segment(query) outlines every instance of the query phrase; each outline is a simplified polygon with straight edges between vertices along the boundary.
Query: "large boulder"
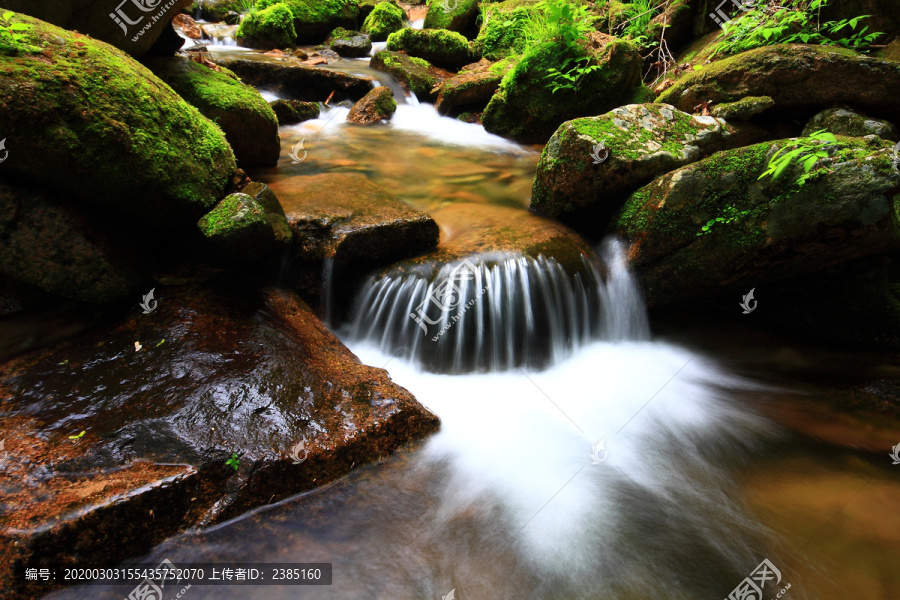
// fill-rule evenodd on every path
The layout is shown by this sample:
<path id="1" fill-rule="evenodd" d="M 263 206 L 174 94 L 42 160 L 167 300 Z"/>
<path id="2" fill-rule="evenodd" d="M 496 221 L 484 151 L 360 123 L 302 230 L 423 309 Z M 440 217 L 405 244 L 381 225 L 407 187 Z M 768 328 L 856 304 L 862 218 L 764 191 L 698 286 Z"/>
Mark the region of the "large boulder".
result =
<path id="1" fill-rule="evenodd" d="M 332 32 L 329 42 L 330 49 L 336 52 L 343 57 L 355 58 L 368 56 L 372 48 L 372 41 L 366 36 L 357 31 L 352 31 L 341 28 L 338 28 Z"/>
<path id="2" fill-rule="evenodd" d="M 134 291 L 141 281 L 140 272 L 133 257 L 128 250 L 127 241 L 114 238 L 114 229 L 99 222 L 99 215 L 91 214 L 56 195 L 0 182 L 0 272 L 49 292 L 66 297 L 89 302 L 114 302 Z"/>
<path id="3" fill-rule="evenodd" d="M 504 78 L 497 93 L 493 97 L 484 112 L 483 123 L 486 131 L 527 142 L 545 142 L 563 121 L 579 117 L 599 114 L 628 102 L 641 85 L 642 60 L 636 46 L 629 42 L 597 34 L 590 49 L 593 58 L 590 65 L 597 67 L 582 77 L 577 89 L 565 88 L 554 92 L 548 74 L 550 69 L 560 67 L 560 56 L 564 56 L 566 51 L 560 47 L 558 42 L 545 42 L 528 51 L 521 60 Z"/>
<path id="4" fill-rule="evenodd" d="M 834 134 L 858 137 L 863 137 L 869 135 L 876 135 L 884 139 L 897 141 L 898 137 L 897 128 L 891 123 L 885 120 L 869 118 L 862 114 L 844 108 L 832 108 L 815 115 L 803 129 L 802 135 L 807 136 L 817 131 L 824 129 Z"/>
<path id="5" fill-rule="evenodd" d="M 397 80 L 403 88 L 412 93 L 421 101 L 435 102 L 439 92 L 439 85 L 452 77 L 453 73 L 435 66 L 423 59 L 409 56 L 403 53 L 384 50 L 375 54 L 370 63 L 371 68 L 389 73 Z"/>
<path id="6" fill-rule="evenodd" d="M 412 256 L 432 248 L 438 243 L 438 227 L 429 215 L 408 205 L 372 183 L 363 175 L 355 173 L 334 173 L 328 174 L 284 178 L 268 183 L 281 201 L 294 237 L 295 253 L 300 260 L 320 260 L 326 258 L 349 259 L 384 262 Z"/>
<path id="7" fill-rule="evenodd" d="M 201 233 L 210 243 L 220 257 L 237 264 L 248 264 L 274 250 L 287 248 L 292 237 L 284 212 L 273 192 L 265 184 L 253 183 L 239 193 L 232 194 L 223 199 L 215 208 L 197 222 Z"/>
<path id="8" fill-rule="evenodd" d="M 184 8 L 191 4 L 192 0 L 146 0 L 127 2 L 109 2 L 101 3 L 94 0 L 3 0 L 1 8 L 32 16 L 65 29 L 82 33 L 112 45 L 135 57 L 146 55 L 164 33 L 171 30 L 170 21 Z"/>
<path id="9" fill-rule="evenodd" d="M 458 74 L 447 80 L 440 87 L 440 91 L 435 105 L 437 110 L 442 114 L 458 114 L 464 111 L 482 111 L 499 88 L 502 78 L 516 65 L 516 59 L 508 58 L 495 63 L 483 59 L 479 63 L 462 69 Z"/>
<path id="10" fill-rule="evenodd" d="M 612 215 L 631 192 L 666 173 L 723 149 L 748 143 L 747 137 L 723 120 L 712 117 L 692 116 L 666 104 L 633 104 L 617 108 L 601 116 L 576 119 L 562 124 L 544 148 L 537 168 L 530 207 L 539 212 L 559 217 L 579 212 L 590 213 L 588 220 L 583 213 L 576 219 L 582 230 L 604 231 Z"/>
<path id="11" fill-rule="evenodd" d="M 0 165 L 0 176 L 47 185 L 71 197 L 166 226 L 190 225 L 221 198 L 236 166 L 232 151 L 222 131 L 141 64 L 110 45 L 21 15 L 12 19 L 32 26 L 26 41 L 42 49 L 40 53 L 22 53 L 17 56 L 0 56 L 0 127 L 11 156 Z"/>
<path id="12" fill-rule="evenodd" d="M 266 50 L 293 46 L 297 38 L 293 14 L 286 4 L 275 4 L 262 10 L 250 13 L 241 22 L 236 33 L 237 43 L 242 46 Z"/>
<path id="13" fill-rule="evenodd" d="M 819 106 L 824 107 L 842 104 L 887 115 L 896 114 L 900 109 L 900 66 L 897 62 L 868 57 L 840 48 L 811 45 L 774 45 L 751 50 L 713 63 L 682 77 L 658 97 L 658 101 L 672 104 L 681 110 L 691 112 L 702 103 L 731 103 L 749 96 L 757 97 L 770 96 L 778 108 L 812 107 Z"/>
<path id="14" fill-rule="evenodd" d="M 359 11 L 358 0 L 258 0 L 255 6 L 259 9 L 264 9 L 276 4 L 283 4 L 288 7 L 293 15 L 298 44 L 319 44 L 327 38 L 330 32 L 339 27 L 352 30 L 356 28 Z"/>
<path id="15" fill-rule="evenodd" d="M 424 29 L 445 29 L 465 33 L 470 33 L 474 35 L 478 14 L 479 0 L 427 0 L 428 9 L 424 22 Z"/>
<path id="16" fill-rule="evenodd" d="M 366 17 L 362 26 L 362 31 L 370 36 L 372 41 L 385 41 L 393 33 L 399 31 L 403 28 L 406 17 L 406 13 L 397 5 L 391 2 L 380 2 L 374 7 Z"/>
<path id="17" fill-rule="evenodd" d="M 483 57 L 493 61 L 500 60 L 509 56 L 521 54 L 524 50 L 526 42 L 525 31 L 529 22 L 542 16 L 542 11 L 535 7 L 539 0 L 507 0 L 503 2 L 483 4 L 483 16 L 478 35 L 474 42 L 475 47 L 481 52 Z"/>
<path id="18" fill-rule="evenodd" d="M 451 31 L 438 29 L 419 30 L 406 28 L 388 36 L 386 50 L 396 52 L 404 52 L 411 56 L 418 57 L 428 61 L 433 64 L 448 69 L 458 69 L 463 66 L 477 61 L 481 58 L 473 49 L 471 43 L 459 33 Z"/>
<path id="19" fill-rule="evenodd" d="M 216 63 L 237 74 L 244 83 L 259 88 L 264 88 L 280 95 L 307 102 L 325 102 L 333 92 L 335 101 L 346 100 L 358 100 L 371 90 L 373 84 L 370 79 L 332 69 L 296 64 L 265 62 L 243 59 L 221 59 Z"/>
<path id="20" fill-rule="evenodd" d="M 900 173 L 891 164 L 890 143 L 874 140 L 874 150 L 864 139 L 839 137 L 840 147 L 813 167 L 814 176 L 801 185 L 796 182 L 803 169 L 795 163 L 778 179 L 761 178 L 775 152 L 793 141 L 759 144 L 723 152 L 665 175 L 630 195 L 613 229 L 631 243 L 628 257 L 642 284 L 649 305 L 658 305 L 731 291 L 748 290 L 763 283 L 800 277 L 848 260 L 900 248 L 900 195 Z"/>
<path id="21" fill-rule="evenodd" d="M 77 339 L 30 353 L 0 366 L 0 439 L 5 439 L 4 501 L 17 507 L 0 515 L 0 550 L 6 558 L 0 571 L 9 598 L 36 598 L 53 589 L 15 575 L 27 567 L 51 564 L 75 567 L 117 564 L 127 557 L 138 557 L 180 531 L 227 521 L 252 509 L 335 481 L 353 470 L 390 455 L 397 447 L 435 432 L 440 422 L 407 391 L 393 383 L 385 370 L 363 365 L 319 320 L 309 307 L 292 293 L 273 289 L 257 292 L 249 285 L 229 287 L 156 287 L 154 311 L 144 315 L 135 302 L 126 318 L 100 326 Z M 85 433 L 73 442 L 69 435 Z"/>
<path id="22" fill-rule="evenodd" d="M 392 90 L 384 85 L 374 89 L 362 99 L 353 106 L 347 117 L 347 122 L 358 124 L 371 124 L 390 119 L 396 110 L 397 106 Z"/>
<path id="23" fill-rule="evenodd" d="M 181 97 L 200 110 L 203 115 L 212 120 L 223 130 L 241 167 L 274 167 L 280 155 L 280 140 L 278 136 L 278 122 L 275 113 L 258 91 L 224 72 L 213 70 L 202 64 L 178 57 L 146 59 L 145 63 L 157 76 L 171 86 Z"/>

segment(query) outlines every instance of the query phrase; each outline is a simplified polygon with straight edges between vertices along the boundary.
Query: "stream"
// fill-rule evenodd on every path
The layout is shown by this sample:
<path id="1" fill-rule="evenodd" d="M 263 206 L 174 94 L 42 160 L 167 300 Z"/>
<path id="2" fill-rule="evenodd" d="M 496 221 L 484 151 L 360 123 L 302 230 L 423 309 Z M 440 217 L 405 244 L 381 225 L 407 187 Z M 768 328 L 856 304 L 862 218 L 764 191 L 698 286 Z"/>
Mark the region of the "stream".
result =
<path id="1" fill-rule="evenodd" d="M 596 275 L 572 282 L 549 261 L 514 261 L 480 268 L 466 299 L 489 282 L 485 295 L 438 343 L 443 350 L 425 357 L 416 347 L 430 343 L 408 315 L 426 294 L 416 281 L 372 281 L 357 294 L 354 311 L 332 326 L 363 363 L 381 368 L 442 419 L 439 433 L 325 487 L 256 510 L 230 522 L 170 538 L 140 560 L 150 563 L 301 562 L 334 564 L 332 586 L 192 586 L 183 600 L 367 599 L 716 600 L 727 597 L 765 558 L 780 571 L 780 582 L 768 581 L 763 598 L 896 600 L 900 582 L 896 553 L 900 543 L 900 477 L 875 441 L 899 442 L 900 432 L 883 430 L 874 418 L 855 420 L 836 416 L 843 383 L 898 374 L 878 356 L 826 354 L 727 322 L 710 328 L 700 317 L 651 322 L 616 242 L 606 240 L 587 261 Z M 395 81 L 358 60 L 335 67 L 373 77 L 394 89 L 400 106 L 390 123 L 363 128 L 344 123 L 348 107 L 331 107 L 315 120 L 280 128 L 283 154 L 277 168 L 254 170 L 252 178 L 277 187 L 281 202 L 289 209 L 291 185 L 314 173 L 359 172 L 395 196 L 436 216 L 443 239 L 510 211 L 540 220 L 526 211 L 539 150 L 485 133 L 482 127 L 439 116 L 432 106 L 403 98 Z M 131 586 L 81 586 L 50 593 L 48 600 L 126 598 Z M 258 55 L 232 46 L 214 46 L 216 55 Z M 308 156 L 297 165 L 288 155 L 301 139 Z M 442 208 L 463 207 L 442 220 Z M 832 417 L 836 424 L 826 432 L 820 425 Z"/>

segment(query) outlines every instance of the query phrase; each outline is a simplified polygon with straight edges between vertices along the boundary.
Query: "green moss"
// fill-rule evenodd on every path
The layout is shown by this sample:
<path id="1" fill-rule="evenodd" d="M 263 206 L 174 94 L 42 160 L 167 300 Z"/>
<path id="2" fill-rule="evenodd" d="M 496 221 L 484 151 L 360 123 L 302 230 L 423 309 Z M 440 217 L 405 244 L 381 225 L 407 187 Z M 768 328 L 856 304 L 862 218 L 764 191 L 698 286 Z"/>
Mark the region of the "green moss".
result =
<path id="1" fill-rule="evenodd" d="M 271 49 L 291 46 L 295 43 L 297 35 L 294 25 L 294 17 L 292 11 L 285 4 L 275 4 L 265 9 L 252 13 L 245 17 L 238 28 L 236 35 L 240 44 L 254 48 Z"/>
<path id="2" fill-rule="evenodd" d="M 376 5 L 363 24 L 362 31 L 368 34 L 373 41 L 383 41 L 387 40 L 389 35 L 402 29 L 406 14 L 401 8 L 389 2 L 382 2 Z"/>
<path id="3" fill-rule="evenodd" d="M 6 138 L 17 139 L 17 160 L 3 165 L 19 178 L 36 180 L 92 202 L 101 202 L 125 212 L 156 220 L 195 218 L 219 200 L 235 166 L 234 157 L 222 131 L 143 66 L 124 53 L 104 43 L 19 14 L 15 20 L 34 25 L 28 36 L 28 43 L 43 48 L 43 54 L 0 58 L 0 93 L 5 107 L 0 113 L 0 130 Z"/>
<path id="4" fill-rule="evenodd" d="M 424 22 L 424 29 L 441 29 L 458 30 L 467 15 L 476 12 L 479 0 L 457 0 L 455 2 L 446 2 L 443 0 L 427 0 L 428 10 Z M 445 8 L 453 6 L 450 11 Z"/>
<path id="5" fill-rule="evenodd" d="M 340 27 L 333 30 L 329 36 L 329 39 L 334 40 L 347 40 L 360 35 L 360 32 L 347 29 Z"/>
<path id="6" fill-rule="evenodd" d="M 262 207 L 254 199 L 247 195 L 238 193 L 230 195 L 224 199 L 198 221 L 198 228 L 205 237 L 215 240 L 220 240 L 227 238 L 251 227 L 268 224 L 268 220 Z"/>
<path id="7" fill-rule="evenodd" d="M 319 43 L 336 27 L 355 27 L 359 9 L 357 0 L 257 0 L 256 9 L 260 11 L 276 4 L 282 4 L 288 7 L 293 15 L 298 42 L 303 43 Z"/>
<path id="8" fill-rule="evenodd" d="M 451 68 L 457 68 L 478 60 L 473 54 L 470 44 L 466 38 L 457 32 L 442 30 L 418 30 L 406 28 L 390 35 L 387 39 L 386 49 L 390 51 L 403 51 L 412 56 L 424 59 L 434 64 Z"/>
<path id="9" fill-rule="evenodd" d="M 525 40 L 524 31 L 527 23 L 537 12 L 532 6 L 536 3 L 532 0 L 512 0 L 506 2 L 485 5 L 482 13 L 483 17 L 482 24 L 475 42 L 484 57 L 494 61 L 502 59 L 508 56 L 522 53 L 525 48 Z"/>

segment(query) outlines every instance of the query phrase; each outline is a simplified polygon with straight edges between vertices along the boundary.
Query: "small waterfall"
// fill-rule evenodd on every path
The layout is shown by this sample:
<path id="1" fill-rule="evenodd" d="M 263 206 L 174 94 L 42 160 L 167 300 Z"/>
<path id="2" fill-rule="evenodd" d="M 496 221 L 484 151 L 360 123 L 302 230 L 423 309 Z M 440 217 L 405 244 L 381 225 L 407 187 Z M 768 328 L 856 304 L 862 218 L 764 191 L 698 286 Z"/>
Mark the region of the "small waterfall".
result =
<path id="1" fill-rule="evenodd" d="M 646 315 L 635 285 L 626 269 L 620 244 L 611 241 L 605 245 L 606 278 L 592 260 L 582 256 L 582 266 L 573 275 L 557 261 L 540 255 L 536 258 L 520 256 L 493 257 L 485 255 L 444 265 L 435 276 L 397 271 L 369 278 L 353 309 L 351 339 L 373 342 L 385 353 L 412 358 L 428 371 L 459 373 L 509 370 L 518 367 L 543 367 L 560 362 L 578 348 L 598 339 L 619 340 L 647 339 L 649 332 Z"/>

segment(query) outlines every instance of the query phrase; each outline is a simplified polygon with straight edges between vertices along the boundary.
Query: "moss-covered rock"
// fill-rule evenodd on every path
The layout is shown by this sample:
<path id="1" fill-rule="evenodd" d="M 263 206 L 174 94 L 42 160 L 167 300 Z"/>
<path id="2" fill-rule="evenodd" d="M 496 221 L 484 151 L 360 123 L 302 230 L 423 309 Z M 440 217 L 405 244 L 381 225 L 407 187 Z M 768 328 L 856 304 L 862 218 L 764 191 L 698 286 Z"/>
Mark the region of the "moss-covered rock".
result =
<path id="1" fill-rule="evenodd" d="M 712 116 L 726 119 L 747 120 L 761 113 L 775 105 L 774 100 L 768 96 L 760 97 L 746 97 L 735 102 L 718 104 L 713 107 L 711 111 Z"/>
<path id="2" fill-rule="evenodd" d="M 108 228 L 101 225 L 95 216 L 54 194 L 44 193 L 20 186 L 0 183 L 0 272 L 54 294 L 87 302 L 111 302 L 119 300 L 135 290 L 142 280 L 135 261 L 122 240 L 113 240 Z"/>
<path id="3" fill-rule="evenodd" d="M 614 231 L 630 242 L 629 260 L 640 280 L 650 306 L 748 289 L 767 282 L 796 278 L 851 259 L 900 248 L 900 225 L 898 221 L 900 174 L 891 164 L 890 143 L 881 141 L 871 146 L 864 139 L 843 137 L 839 148 L 813 166 L 813 177 L 800 186 L 796 182 L 803 169 L 795 163 L 778 179 L 759 178 L 778 149 L 793 142 L 763 143 L 720 153 L 662 176 L 630 196 L 615 223 Z"/>
<path id="4" fill-rule="evenodd" d="M 249 196 L 261 206 L 274 234 L 277 246 L 288 246 L 292 240 L 293 235 L 288 224 L 284 210 L 276 194 L 266 184 L 258 182 L 250 182 L 240 192 Z"/>
<path id="5" fill-rule="evenodd" d="M 526 39 L 524 33 L 527 22 L 535 16 L 537 0 L 507 0 L 499 3 L 485 4 L 483 10 L 483 16 L 478 35 L 474 43 L 481 52 L 482 56 L 490 60 L 497 61 L 512 55 L 519 55 L 524 51 Z"/>
<path id="6" fill-rule="evenodd" d="M 385 86 L 381 86 L 372 90 L 362 99 L 357 102 L 352 108 L 347 117 L 347 122 L 359 124 L 372 124 L 384 120 L 389 120 L 396 110 L 397 106 L 392 89 Z"/>
<path id="7" fill-rule="evenodd" d="M 236 34 L 238 45 L 266 50 L 292 46 L 298 37 L 294 24 L 294 15 L 286 4 L 275 4 L 265 9 L 251 13 L 242 20 L 237 30 Z"/>
<path id="8" fill-rule="evenodd" d="M 774 45 L 751 50 L 705 66 L 682 77 L 658 97 L 658 101 L 669 103 L 689 113 L 702 102 L 726 103 L 735 102 L 749 96 L 770 96 L 778 108 L 821 106 L 825 107 L 837 104 L 849 104 L 854 107 L 892 114 L 900 113 L 900 63 L 863 56 L 850 50 L 832 47 L 805 45 Z"/>
<path id="9" fill-rule="evenodd" d="M 605 231 L 611 216 L 632 191 L 665 173 L 696 161 L 717 151 L 759 140 L 749 140 L 722 119 L 689 115 L 665 104 L 634 104 L 617 108 L 601 116 L 576 119 L 565 123 L 555 132 L 543 150 L 537 169 L 532 193 L 531 206 L 536 211 L 558 217 L 574 215 L 570 220 L 579 230 L 594 233 Z"/>
<path id="10" fill-rule="evenodd" d="M 548 42 L 537 46 L 527 52 L 522 59 L 503 79 L 499 89 L 486 108 L 483 118 L 485 129 L 493 133 L 525 141 L 543 142 L 566 120 L 604 112 L 624 103 L 641 83 L 642 61 L 636 45 L 607 36 L 590 49 L 593 57 L 591 65 L 598 67 L 582 77 L 577 90 L 561 89 L 553 93 L 548 75 L 550 69 L 561 67 L 560 61 L 568 52 L 556 42 Z"/>
<path id="11" fill-rule="evenodd" d="M 648 26 L 647 35 L 649 39 L 658 41 L 663 36 L 670 51 L 676 51 L 691 41 L 693 34 L 693 12 L 690 0 L 675 0 L 666 5 L 665 10 L 652 18 Z M 694 0 L 695 5 L 698 0 Z"/>
<path id="12" fill-rule="evenodd" d="M 352 31 L 342 28 L 338 28 L 331 33 L 328 42 L 330 49 L 336 52 L 343 57 L 363 57 L 368 55 L 372 48 L 372 41 L 366 36 L 357 31 Z"/>
<path id="13" fill-rule="evenodd" d="M 359 0 L 359 20 L 363 23 L 373 11 L 377 5 L 383 2 L 386 2 L 394 5 L 402 10 L 400 3 L 396 0 Z"/>
<path id="14" fill-rule="evenodd" d="M 405 52 L 411 56 L 422 58 L 438 66 L 449 69 L 458 69 L 465 65 L 478 61 L 480 57 L 467 39 L 457 32 L 437 29 L 419 30 L 406 28 L 388 36 L 386 49 L 390 51 Z"/>
<path id="15" fill-rule="evenodd" d="M 474 38 L 475 26 L 478 15 L 479 0 L 427 0 L 428 10 L 424 22 L 424 29 L 444 29 L 466 33 L 471 32 Z"/>
<path id="16" fill-rule="evenodd" d="M 393 33 L 399 31 L 403 28 L 406 15 L 402 8 L 390 2 L 379 2 L 366 18 L 362 27 L 362 31 L 370 36 L 371 40 L 376 41 L 385 41 Z"/>
<path id="17" fill-rule="evenodd" d="M 279 99 L 269 103 L 277 117 L 279 125 L 283 125 L 294 124 L 319 117 L 321 109 L 318 102 L 308 102 L 292 100 Z"/>
<path id="18" fill-rule="evenodd" d="M 250 196 L 242 193 L 235 193 L 226 197 L 211 211 L 199 220 L 198 227 L 202 235 L 213 244 L 217 254 L 229 262 L 237 261 L 241 263 L 252 262 L 275 248 L 275 234 L 262 206 Z"/>
<path id="19" fill-rule="evenodd" d="M 280 141 L 277 130 L 278 122 L 274 112 L 258 91 L 223 72 L 215 71 L 202 64 L 178 57 L 146 59 L 145 63 L 153 72 L 208 118 L 216 122 L 224 132 L 241 167 L 275 166 L 280 154 Z"/>
<path id="20" fill-rule="evenodd" d="M 199 5 L 203 19 L 213 22 L 224 22 L 230 13 L 240 13 L 247 8 L 248 0 L 203 0 Z"/>
<path id="21" fill-rule="evenodd" d="M 193 223 L 222 197 L 235 167 L 234 155 L 222 131 L 145 67 L 108 44 L 23 16 L 12 17 L 33 27 L 27 34 L 29 43 L 42 48 L 42 53 L 0 57 L 0 130 L 10 143 L 15 140 L 15 154 L 0 165 L 0 176 L 47 185 L 79 199 L 168 226 Z"/>
<path id="22" fill-rule="evenodd" d="M 264 88 L 282 96 L 309 102 L 324 102 L 331 96 L 335 101 L 348 100 L 356 100 L 363 97 L 372 88 L 372 81 L 368 78 L 332 69 L 285 62 L 262 62 L 244 59 L 221 59 L 216 63 L 237 74 L 244 83 L 259 88 Z"/>
<path id="23" fill-rule="evenodd" d="M 394 52 L 385 50 L 375 54 L 370 63 L 371 68 L 389 73 L 407 90 L 415 94 L 420 101 L 434 102 L 438 94 L 438 85 L 453 76 L 451 72 L 435 67 L 423 59 L 411 57 L 404 53 Z"/>
<path id="24" fill-rule="evenodd" d="M 817 131 L 824 129 L 837 135 L 860 137 L 874 134 L 884 139 L 897 141 L 898 135 L 896 127 L 891 123 L 885 120 L 870 118 L 851 110 L 840 108 L 830 108 L 814 116 L 804 128 L 802 135 L 807 136 Z"/>
<path id="25" fill-rule="evenodd" d="M 493 95 L 498 89 L 503 77 L 515 66 L 518 57 L 511 57 L 495 63 L 483 59 L 477 66 L 462 70 L 457 75 L 445 81 L 441 87 L 436 103 L 436 109 L 442 114 L 453 114 L 466 111 L 473 111 L 482 112 Z"/>
<path id="26" fill-rule="evenodd" d="M 318 44 L 324 41 L 335 28 L 341 27 L 352 30 L 356 28 L 359 11 L 357 0 L 257 0 L 256 9 L 261 10 L 277 3 L 282 3 L 290 9 L 293 15 L 298 44 Z"/>

